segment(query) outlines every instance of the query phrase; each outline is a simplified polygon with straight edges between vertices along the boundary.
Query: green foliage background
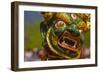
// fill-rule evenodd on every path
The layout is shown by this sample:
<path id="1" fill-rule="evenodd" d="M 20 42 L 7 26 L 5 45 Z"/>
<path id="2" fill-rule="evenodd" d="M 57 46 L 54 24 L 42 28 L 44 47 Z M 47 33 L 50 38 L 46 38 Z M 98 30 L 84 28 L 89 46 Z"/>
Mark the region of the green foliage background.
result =
<path id="1" fill-rule="evenodd" d="M 25 50 L 32 50 L 34 48 L 41 48 L 42 40 L 40 30 L 40 22 L 42 21 L 36 21 L 34 22 L 30 23 L 32 24 L 26 24 L 24 27 L 24 44 Z"/>
<path id="2" fill-rule="evenodd" d="M 84 36 L 84 44 L 86 48 L 90 48 L 90 37 L 91 39 L 90 34 L 90 30 L 88 31 L 83 34 Z"/>

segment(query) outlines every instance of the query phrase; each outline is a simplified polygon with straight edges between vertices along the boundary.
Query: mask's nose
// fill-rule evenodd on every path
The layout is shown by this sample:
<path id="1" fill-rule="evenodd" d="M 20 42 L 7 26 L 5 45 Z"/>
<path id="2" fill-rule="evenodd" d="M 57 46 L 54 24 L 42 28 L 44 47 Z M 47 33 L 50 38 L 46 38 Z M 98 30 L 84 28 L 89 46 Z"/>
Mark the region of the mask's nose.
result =
<path id="1" fill-rule="evenodd" d="M 79 36 L 80 34 L 79 30 L 77 29 L 76 24 L 69 24 L 69 25 L 66 29 L 66 30 L 76 36 Z"/>

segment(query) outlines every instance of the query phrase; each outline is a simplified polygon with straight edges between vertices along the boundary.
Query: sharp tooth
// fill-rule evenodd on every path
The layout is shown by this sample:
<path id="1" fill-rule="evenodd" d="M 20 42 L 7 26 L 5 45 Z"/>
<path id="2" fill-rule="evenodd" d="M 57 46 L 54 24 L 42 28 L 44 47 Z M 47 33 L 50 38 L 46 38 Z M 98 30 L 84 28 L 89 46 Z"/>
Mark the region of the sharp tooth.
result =
<path id="1" fill-rule="evenodd" d="M 63 46 L 64 42 L 64 40 L 62 43 Z"/>
<path id="2" fill-rule="evenodd" d="M 64 40 L 63 43 L 65 42 Z"/>
<path id="3" fill-rule="evenodd" d="M 62 43 L 64 46 L 66 44 L 64 40 Z"/>

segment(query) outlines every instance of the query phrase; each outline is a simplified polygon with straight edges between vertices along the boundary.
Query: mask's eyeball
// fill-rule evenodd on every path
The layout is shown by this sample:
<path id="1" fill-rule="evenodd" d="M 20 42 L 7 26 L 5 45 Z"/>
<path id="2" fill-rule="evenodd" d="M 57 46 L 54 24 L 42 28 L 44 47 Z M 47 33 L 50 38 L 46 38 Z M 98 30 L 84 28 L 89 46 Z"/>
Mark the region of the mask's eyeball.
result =
<path id="1" fill-rule="evenodd" d="M 72 19 L 75 20 L 77 19 L 77 15 L 75 14 L 71 14 Z"/>
<path id="2" fill-rule="evenodd" d="M 56 28 L 62 28 L 66 27 L 66 23 L 63 21 L 57 21 L 57 23 L 55 25 Z"/>

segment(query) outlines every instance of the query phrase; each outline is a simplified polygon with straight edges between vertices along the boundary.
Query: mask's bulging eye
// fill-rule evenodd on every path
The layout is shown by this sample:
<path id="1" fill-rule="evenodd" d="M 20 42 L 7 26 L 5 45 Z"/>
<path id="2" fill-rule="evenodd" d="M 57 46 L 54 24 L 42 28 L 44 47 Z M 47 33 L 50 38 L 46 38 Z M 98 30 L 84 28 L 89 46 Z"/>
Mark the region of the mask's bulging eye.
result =
<path id="1" fill-rule="evenodd" d="M 75 20 L 77 19 L 77 15 L 75 14 L 71 14 L 72 19 Z"/>
<path id="2" fill-rule="evenodd" d="M 56 28 L 61 28 L 66 27 L 66 23 L 63 21 L 58 21 L 55 25 Z"/>

